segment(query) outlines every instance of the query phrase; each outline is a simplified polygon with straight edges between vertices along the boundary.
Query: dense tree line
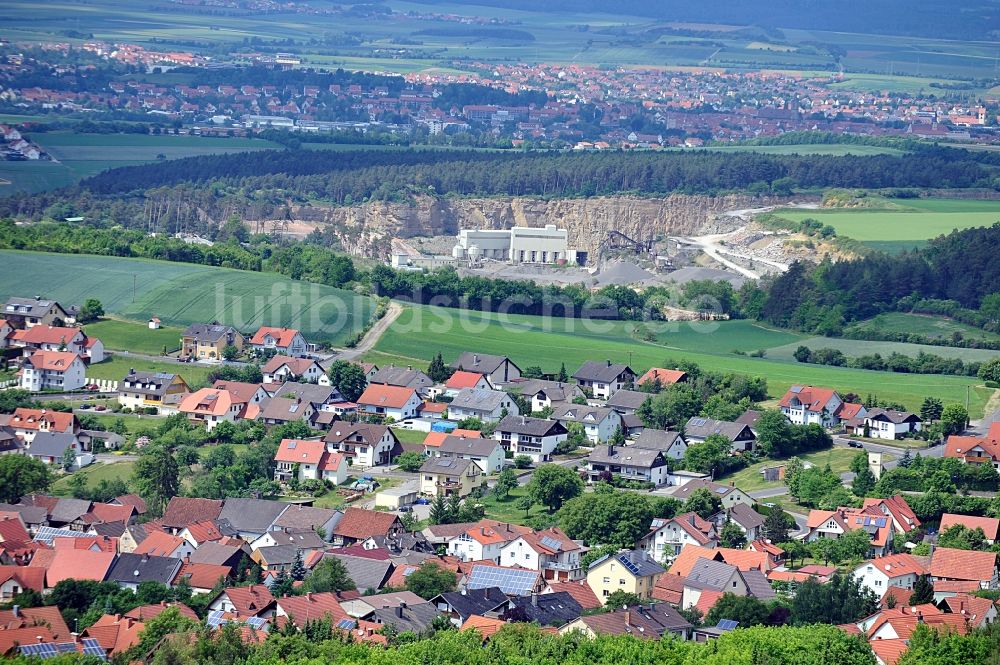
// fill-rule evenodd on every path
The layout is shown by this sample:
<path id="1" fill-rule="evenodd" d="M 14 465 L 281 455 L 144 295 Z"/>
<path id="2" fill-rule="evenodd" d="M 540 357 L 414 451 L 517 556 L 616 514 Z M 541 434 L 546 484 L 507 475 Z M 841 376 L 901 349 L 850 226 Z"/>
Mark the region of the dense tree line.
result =
<path id="1" fill-rule="evenodd" d="M 878 253 L 848 261 L 825 261 L 813 267 L 798 261 L 766 285 L 767 295 L 757 315 L 761 319 L 782 327 L 789 327 L 825 335 L 840 335 L 847 323 L 868 318 L 887 311 L 909 311 L 913 306 L 931 299 L 951 301 L 961 308 L 978 309 L 988 296 L 1000 291 L 1000 264 L 995 259 L 1000 242 L 1000 223 L 990 227 L 967 229 L 936 238 L 925 248 L 894 255 Z"/>
<path id="2" fill-rule="evenodd" d="M 877 353 L 848 358 L 840 349 L 828 348 L 811 349 L 801 344 L 794 353 L 795 360 L 805 363 L 903 373 L 976 376 L 980 371 L 981 365 L 979 361 L 964 362 L 958 358 L 948 358 L 921 351 L 914 357 L 894 352 L 885 357 Z"/>

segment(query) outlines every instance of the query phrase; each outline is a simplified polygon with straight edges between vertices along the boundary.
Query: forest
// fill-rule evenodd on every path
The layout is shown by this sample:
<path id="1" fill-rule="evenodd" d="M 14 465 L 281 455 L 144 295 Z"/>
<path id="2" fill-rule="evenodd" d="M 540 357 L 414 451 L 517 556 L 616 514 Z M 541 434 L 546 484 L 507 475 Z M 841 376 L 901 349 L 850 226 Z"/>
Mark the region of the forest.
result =
<path id="1" fill-rule="evenodd" d="M 775 325 L 825 335 L 840 335 L 847 323 L 868 318 L 887 311 L 926 311 L 933 308 L 947 309 L 940 301 L 952 304 L 951 309 L 979 310 L 979 320 L 986 328 L 995 327 L 1000 317 L 1000 303 L 995 295 L 1000 289 L 1000 264 L 995 260 L 1000 246 L 1000 222 L 991 227 L 962 230 L 932 240 L 926 248 L 895 255 L 877 253 L 850 261 L 826 261 L 814 266 L 799 262 L 793 263 L 789 270 L 764 285 L 767 295 L 755 317 Z"/>

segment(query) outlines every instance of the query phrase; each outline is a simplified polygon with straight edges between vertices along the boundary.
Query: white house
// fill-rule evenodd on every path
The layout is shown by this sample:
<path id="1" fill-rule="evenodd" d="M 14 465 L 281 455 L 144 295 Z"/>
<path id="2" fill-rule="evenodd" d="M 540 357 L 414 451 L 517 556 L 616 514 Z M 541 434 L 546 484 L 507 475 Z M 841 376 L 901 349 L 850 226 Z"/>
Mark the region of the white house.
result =
<path id="1" fill-rule="evenodd" d="M 560 422 L 520 415 L 509 415 L 501 420 L 494 433 L 494 438 L 499 441 L 504 450 L 511 450 L 515 456 L 524 455 L 531 457 L 534 463 L 548 462 L 559 443 L 567 440 L 568 430 Z"/>
<path id="2" fill-rule="evenodd" d="M 361 412 L 374 415 L 381 415 L 399 421 L 416 416 L 422 402 L 415 390 L 410 388 L 380 384 L 371 384 L 365 390 L 357 402 Z"/>
<path id="3" fill-rule="evenodd" d="M 859 422 L 854 420 L 854 434 L 876 438 L 891 440 L 901 439 L 913 433 L 921 431 L 922 425 L 922 419 L 917 414 L 879 408 L 874 408 L 865 413 L 864 417 Z"/>
<path id="4" fill-rule="evenodd" d="M 346 456 L 339 452 L 329 449 L 325 441 L 315 440 L 282 439 L 274 459 L 276 463 L 275 480 L 288 481 L 297 473 L 297 478 L 300 482 L 306 480 L 326 480 L 338 485 L 346 483 L 349 467 Z"/>
<path id="5" fill-rule="evenodd" d="M 638 448 L 644 448 L 658 450 L 668 459 L 677 460 L 682 460 L 688 446 L 684 438 L 679 432 L 650 429 L 646 428 L 635 440 L 633 445 Z"/>
<path id="6" fill-rule="evenodd" d="M 486 519 L 470 526 L 457 535 L 447 539 L 447 554 L 463 561 L 476 561 L 491 560 L 499 564 L 502 547 L 524 534 L 529 533 L 532 529 L 520 525 L 498 522 Z"/>
<path id="7" fill-rule="evenodd" d="M 622 424 L 622 420 L 620 414 L 612 409 L 607 408 L 573 404 L 567 404 L 556 408 L 550 417 L 569 429 L 569 423 L 575 422 L 581 424 L 588 439 L 595 443 L 607 442 Z"/>
<path id="8" fill-rule="evenodd" d="M 919 576 L 929 572 L 926 568 L 917 558 L 912 555 L 903 553 L 877 558 L 863 563 L 854 569 L 852 575 L 862 586 L 871 590 L 877 598 L 881 598 L 889 587 L 896 587 L 908 590 L 912 590 Z"/>
<path id="9" fill-rule="evenodd" d="M 519 408 L 512 398 L 507 393 L 495 390 L 472 388 L 464 388 L 458 392 L 448 408 L 448 415 L 450 420 L 461 420 L 467 418 L 477 418 L 484 422 L 497 422 L 506 415 L 519 415 Z"/>
<path id="10" fill-rule="evenodd" d="M 660 451 L 640 448 L 633 446 L 623 447 L 610 445 L 596 445 L 588 457 L 588 475 L 590 482 L 599 482 L 616 476 L 624 480 L 652 483 L 655 487 L 666 484 L 669 467 L 666 460 Z"/>
<path id="11" fill-rule="evenodd" d="M 43 390 L 56 390 L 65 391 L 81 389 L 85 384 L 85 373 L 86 369 L 83 361 L 78 354 L 70 352 L 48 351 L 36 351 L 30 356 L 24 359 L 21 366 L 20 381 L 20 387 L 31 392 L 39 392 Z"/>
<path id="12" fill-rule="evenodd" d="M 858 404 L 846 403 L 834 389 L 809 386 L 793 385 L 780 400 L 779 409 L 793 424 L 818 424 L 824 427 L 833 427 L 845 421 L 865 416 L 865 406 Z"/>
<path id="13" fill-rule="evenodd" d="M 570 538 L 558 527 L 551 527 L 542 531 L 533 531 L 523 534 L 502 547 L 499 564 L 508 567 L 520 567 L 540 572 L 544 580 L 570 581 L 582 578 L 584 574 L 580 562 L 582 547 Z"/>
<path id="14" fill-rule="evenodd" d="M 660 518 L 653 519 L 648 533 L 639 540 L 638 546 L 656 561 L 666 562 L 677 556 L 686 545 L 694 545 L 707 548 L 715 548 L 718 543 L 718 536 L 714 523 L 703 519 L 693 512 L 689 512 L 670 519 Z"/>
<path id="15" fill-rule="evenodd" d="M 308 346 L 304 338 L 298 330 L 287 328 L 261 327 L 250 340 L 251 347 L 258 351 L 275 351 L 282 354 L 293 357 L 301 356 L 307 352 Z"/>
<path id="16" fill-rule="evenodd" d="M 637 375 L 627 364 L 614 364 L 608 360 L 603 363 L 596 361 L 587 361 L 574 373 L 573 377 L 582 389 L 589 390 L 594 398 L 606 400 L 619 391 L 632 385 Z"/>
<path id="17" fill-rule="evenodd" d="M 434 456 L 446 458 L 450 457 L 471 460 L 486 474 L 497 473 L 502 470 L 505 455 L 503 449 L 497 440 L 489 438 L 454 436 L 447 436 L 441 444 L 433 450 Z"/>
<path id="18" fill-rule="evenodd" d="M 392 453 L 398 443 L 398 439 L 390 428 L 384 425 L 361 423 L 349 423 L 342 421 L 335 421 L 324 438 L 328 450 L 337 450 L 349 458 L 353 467 L 365 468 L 391 463 Z"/>
<path id="19" fill-rule="evenodd" d="M 299 381 L 305 383 L 315 383 L 321 385 L 330 385 L 327 375 L 316 361 L 306 358 L 295 358 L 283 355 L 275 355 L 261 368 L 264 384 L 282 383 L 289 381 Z"/>

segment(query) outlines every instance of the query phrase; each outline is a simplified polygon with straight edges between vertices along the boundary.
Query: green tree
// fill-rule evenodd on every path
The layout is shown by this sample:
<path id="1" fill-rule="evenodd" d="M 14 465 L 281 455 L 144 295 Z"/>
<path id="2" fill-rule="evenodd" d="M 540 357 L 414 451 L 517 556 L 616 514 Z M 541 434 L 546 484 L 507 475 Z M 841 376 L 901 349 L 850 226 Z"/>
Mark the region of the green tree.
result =
<path id="1" fill-rule="evenodd" d="M 929 423 L 940 419 L 943 411 L 943 402 L 938 398 L 932 397 L 928 397 L 923 400 L 920 410 L 920 415 L 922 420 Z"/>
<path id="2" fill-rule="evenodd" d="M 525 519 L 528 519 L 529 514 L 535 503 L 534 498 L 530 494 L 526 494 L 518 499 L 515 505 L 519 510 L 523 510 L 525 513 Z"/>
<path id="3" fill-rule="evenodd" d="M 412 473 L 418 471 L 426 460 L 426 457 L 415 451 L 407 451 L 402 453 L 396 458 L 396 462 L 401 470 Z"/>
<path id="4" fill-rule="evenodd" d="M 732 445 L 731 441 L 722 435 L 712 434 L 700 443 L 691 443 L 684 452 L 683 464 L 685 469 L 700 473 L 718 475 L 729 458 Z"/>
<path id="5" fill-rule="evenodd" d="M 863 498 L 869 495 L 873 490 L 877 481 L 874 474 L 866 464 L 856 475 L 852 483 L 852 490 L 855 495 Z"/>
<path id="6" fill-rule="evenodd" d="M 68 445 L 64 451 L 60 460 L 62 468 L 67 473 L 72 471 L 76 463 L 76 452 L 73 445 Z"/>
<path id="7" fill-rule="evenodd" d="M 684 384 L 675 384 L 659 394 L 648 397 L 635 413 L 647 427 L 658 429 L 679 429 L 692 417 L 698 415 L 704 406 L 701 394 L 695 387 Z"/>
<path id="8" fill-rule="evenodd" d="M 732 593 L 724 593 L 715 603 L 706 615 L 705 620 L 708 625 L 717 625 L 720 620 L 727 619 L 738 621 L 741 628 L 747 628 L 752 626 L 768 624 L 771 612 L 767 604 L 756 598 L 749 596 L 739 596 Z"/>
<path id="9" fill-rule="evenodd" d="M 303 560 L 301 550 L 297 548 L 295 553 L 290 571 L 290 575 L 293 580 L 298 581 L 304 580 L 307 572 Z"/>
<path id="10" fill-rule="evenodd" d="M 325 557 L 318 563 L 305 579 L 303 585 L 304 590 L 315 593 L 349 591 L 355 589 L 356 585 L 351 578 L 345 566 L 337 557 Z"/>
<path id="11" fill-rule="evenodd" d="M 938 541 L 938 546 L 948 548 L 966 550 L 976 550 L 981 551 L 985 550 L 989 547 L 983 530 L 980 526 L 972 529 L 960 524 L 956 524 L 948 528 L 939 534 Z"/>
<path id="12" fill-rule="evenodd" d="M 746 534 L 735 522 L 727 521 L 724 525 L 720 534 L 720 542 L 723 547 L 738 549 L 743 549 L 747 544 Z"/>
<path id="13" fill-rule="evenodd" d="M 493 489 L 494 494 L 499 500 L 504 501 L 509 497 L 510 492 L 518 486 L 518 480 L 513 468 L 507 467 L 502 470 L 497 479 Z"/>
<path id="14" fill-rule="evenodd" d="M 961 404 L 953 403 L 945 406 L 940 417 L 940 421 L 944 427 L 944 431 L 945 435 L 960 434 L 967 426 L 969 415 L 967 410 Z"/>
<path id="15" fill-rule="evenodd" d="M 438 494 L 431 504 L 429 512 L 429 520 L 431 524 L 446 524 L 451 522 L 451 511 L 445 498 L 442 494 Z"/>
<path id="16" fill-rule="evenodd" d="M 789 531 L 788 520 L 790 519 L 784 511 L 777 507 L 772 507 L 766 517 L 763 527 L 763 534 L 766 539 L 775 544 L 787 541 L 789 536 Z"/>
<path id="17" fill-rule="evenodd" d="M 838 563 L 842 561 L 857 562 L 868 558 L 871 552 L 871 537 L 864 529 L 854 529 L 834 540 L 834 547 L 832 553 L 834 562 Z"/>
<path id="18" fill-rule="evenodd" d="M 563 503 L 581 494 L 584 488 L 584 482 L 576 472 L 571 469 L 555 464 L 543 464 L 534 471 L 532 478 L 527 487 L 528 493 L 535 501 L 547 507 L 550 513 L 554 513 L 562 507 Z"/>
<path id="19" fill-rule="evenodd" d="M 872 592 L 851 576 L 835 573 L 827 584 L 821 584 L 812 579 L 803 582 L 791 602 L 791 615 L 793 623 L 797 625 L 807 625 L 817 623 L 839 625 L 856 621 L 875 612 L 878 607 L 878 601 Z"/>
<path id="20" fill-rule="evenodd" d="M 765 409 L 755 425 L 758 447 L 766 453 L 775 457 L 785 457 L 796 452 L 793 445 L 795 437 L 792 429 L 792 425 L 782 413 L 775 409 Z"/>
<path id="21" fill-rule="evenodd" d="M 240 351 L 236 346 L 232 345 L 226 345 L 222 351 L 222 357 L 227 361 L 233 361 L 239 357 Z"/>
<path id="22" fill-rule="evenodd" d="M 444 568 L 431 561 L 426 561 L 408 576 L 405 583 L 406 589 L 427 600 L 442 593 L 454 591 L 456 587 L 456 577 L 455 573 Z"/>
<path id="23" fill-rule="evenodd" d="M 934 587 L 929 574 L 922 574 L 917 577 L 909 602 L 910 605 L 919 605 L 934 602 Z"/>
<path id="24" fill-rule="evenodd" d="M 703 487 L 698 489 L 691 493 L 685 502 L 683 508 L 684 513 L 694 512 L 705 520 L 716 514 L 722 509 L 722 503 L 720 498 L 708 489 Z"/>
<path id="25" fill-rule="evenodd" d="M 45 492 L 50 486 L 52 479 L 48 466 L 36 458 L 25 455 L 1 455 L 0 460 L 0 501 L 7 503 L 17 503 L 24 495 L 40 492 Z"/>
<path id="26" fill-rule="evenodd" d="M 565 362 L 561 363 L 559 372 L 557 376 L 557 381 L 564 383 L 568 382 L 569 378 L 566 368 Z"/>
<path id="27" fill-rule="evenodd" d="M 795 560 L 803 561 L 803 559 L 811 554 L 810 547 L 802 541 L 797 540 L 779 542 L 778 546 L 784 550 L 789 567 L 794 567 Z"/>
<path id="28" fill-rule="evenodd" d="M 1000 382 L 1000 358 L 995 357 L 981 364 L 977 374 L 980 379 L 989 382 Z"/>
<path id="29" fill-rule="evenodd" d="M 558 524 L 571 538 L 585 541 L 589 545 L 605 544 L 620 548 L 632 548 L 637 540 L 648 532 L 651 521 L 656 515 L 652 501 L 646 496 L 633 492 L 616 490 L 604 482 L 597 485 L 594 492 L 583 494 L 567 501 L 558 512 Z"/>
<path id="30" fill-rule="evenodd" d="M 644 603 L 638 595 L 622 590 L 616 590 L 607 597 L 604 607 L 605 611 L 611 611 L 627 607 L 633 607 Z"/>
<path id="31" fill-rule="evenodd" d="M 209 448 L 202 461 L 203 468 L 207 470 L 220 469 L 229 469 L 235 465 L 236 461 L 236 455 L 234 449 L 228 445 L 219 445 Z"/>
<path id="32" fill-rule="evenodd" d="M 170 499 L 178 494 L 180 488 L 179 469 L 176 461 L 170 451 L 164 445 L 154 445 L 145 449 L 137 461 L 133 471 L 132 484 L 147 503 L 149 510 L 156 515 L 160 515 Z"/>
<path id="33" fill-rule="evenodd" d="M 94 322 L 105 315 L 105 312 L 101 302 L 93 297 L 85 301 L 78 314 L 77 321 L 82 324 Z"/>
<path id="34" fill-rule="evenodd" d="M 451 376 L 452 372 L 445 364 L 442 357 L 442 355 L 439 351 L 428 366 L 427 375 L 430 379 L 436 383 L 443 383 Z"/>
<path id="35" fill-rule="evenodd" d="M 363 393 L 367 385 L 367 378 L 361 366 L 354 363 L 342 360 L 337 360 L 332 363 L 327 372 L 328 377 L 333 385 L 350 401 L 356 401 Z"/>

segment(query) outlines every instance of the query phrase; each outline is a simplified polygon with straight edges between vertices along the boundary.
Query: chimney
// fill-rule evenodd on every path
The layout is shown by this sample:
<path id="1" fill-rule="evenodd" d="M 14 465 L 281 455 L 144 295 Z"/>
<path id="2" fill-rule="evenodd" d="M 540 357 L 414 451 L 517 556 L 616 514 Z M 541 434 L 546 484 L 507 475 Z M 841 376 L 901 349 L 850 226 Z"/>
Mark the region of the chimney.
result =
<path id="1" fill-rule="evenodd" d="M 609 367 L 611 366 L 611 362 L 610 359 L 607 359 L 606 362 L 607 367 Z"/>
<path id="2" fill-rule="evenodd" d="M 614 455 L 615 451 L 615 446 L 611 444 L 610 443 L 607 447 L 607 453 L 609 457 Z"/>
<path id="3" fill-rule="evenodd" d="M 924 623 L 923 614 L 922 616 L 922 611 L 918 611 L 917 614 L 917 622 L 920 623 Z"/>
<path id="4" fill-rule="evenodd" d="M 307 600 L 312 601 L 312 594 L 311 592 L 307 592 L 306 595 Z"/>
<path id="5" fill-rule="evenodd" d="M 536 592 L 532 592 L 531 597 L 531 604 L 535 607 L 539 606 L 538 605 L 538 593 Z"/>
<path id="6" fill-rule="evenodd" d="M 401 609 L 405 609 L 407 608 L 407 604 L 406 601 L 399 601 L 399 607 L 403 608 Z"/>
<path id="7" fill-rule="evenodd" d="M 12 606 L 12 613 L 15 618 L 19 618 L 21 616 L 20 609 L 19 605 L 16 604 Z"/>
<path id="8" fill-rule="evenodd" d="M 475 354 L 474 357 L 474 364 L 478 364 L 479 362 L 479 358 L 478 354 Z"/>
<path id="9" fill-rule="evenodd" d="M 412 371 L 412 365 L 407 365 L 407 370 Z"/>

